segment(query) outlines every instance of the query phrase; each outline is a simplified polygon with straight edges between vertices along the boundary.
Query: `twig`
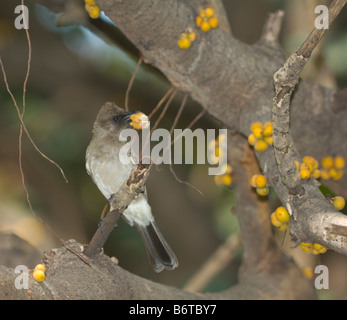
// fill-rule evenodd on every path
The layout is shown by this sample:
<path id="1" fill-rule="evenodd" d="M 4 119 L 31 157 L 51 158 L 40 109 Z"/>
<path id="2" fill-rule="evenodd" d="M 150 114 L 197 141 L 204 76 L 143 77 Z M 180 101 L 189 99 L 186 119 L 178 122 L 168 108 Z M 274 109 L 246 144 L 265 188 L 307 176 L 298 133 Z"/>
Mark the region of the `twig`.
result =
<path id="1" fill-rule="evenodd" d="M 278 38 L 279 34 L 281 30 L 284 14 L 283 10 L 279 10 L 273 13 L 269 13 L 266 19 L 266 21 L 264 25 L 261 37 L 262 40 L 269 41 L 276 41 Z"/>
<path id="2" fill-rule="evenodd" d="M 203 110 L 195 117 L 185 129 L 189 129 L 204 115 L 208 108 L 206 105 Z M 184 131 L 174 139 L 171 143 L 171 145 L 173 144 L 184 135 Z"/>
<path id="3" fill-rule="evenodd" d="M 170 130 L 170 136 L 172 135 L 173 131 L 175 128 L 185 107 L 188 96 L 188 92 L 187 94 L 186 92 L 181 103 L 181 105 L 176 115 L 173 123 Z"/>
<path id="4" fill-rule="evenodd" d="M 0 57 L 0 65 L 3 75 L 6 88 L 15 106 L 19 119 L 24 131 L 26 134 L 29 140 L 37 152 L 44 158 L 50 162 L 59 169 L 66 183 L 68 183 L 68 181 L 61 167 L 53 160 L 44 154 L 37 146 L 33 140 L 27 129 L 20 112 L 19 108 L 12 92 L 9 87 L 6 74 L 1 56 Z"/>
<path id="5" fill-rule="evenodd" d="M 223 270 L 234 257 L 240 247 L 241 243 L 241 238 L 239 233 L 230 235 L 226 241 L 214 252 L 202 266 L 198 271 L 188 282 L 183 289 L 189 292 L 201 292 L 212 279 Z"/>
<path id="6" fill-rule="evenodd" d="M 148 117 L 149 121 L 152 117 L 165 101 L 170 94 L 171 94 L 174 89 L 174 86 L 171 86 L 169 90 L 166 93 L 161 99 L 156 106 L 149 115 Z"/>
<path id="7" fill-rule="evenodd" d="M 122 213 L 131 202 L 136 195 L 143 191 L 144 186 L 147 179 L 148 178 L 151 165 L 139 164 L 131 173 L 129 177 L 123 184 L 119 191 L 115 194 L 114 194 L 110 203 L 110 211 L 102 221 L 100 225 L 94 235 L 89 244 L 86 248 L 84 252 L 86 256 L 91 258 L 98 254 L 101 250 L 115 226 Z"/>
<path id="8" fill-rule="evenodd" d="M 170 130 L 170 136 L 172 136 L 172 134 L 182 113 L 186 104 L 186 102 L 188 97 L 188 93 L 185 93 L 185 94 L 181 103 L 181 105 L 176 115 L 173 123 Z M 172 166 L 172 162 L 170 162 L 169 167 L 171 172 L 175 178 L 179 183 L 185 184 L 187 185 L 196 191 L 201 195 L 203 195 L 203 193 L 198 189 L 188 182 L 180 179 L 175 172 Z"/>
<path id="9" fill-rule="evenodd" d="M 162 119 L 166 113 L 172 101 L 177 93 L 177 90 L 176 87 L 170 96 L 168 100 L 161 113 L 156 121 L 154 125 L 151 129 L 151 133 L 150 131 L 151 135 L 152 133 L 157 127 Z"/>
<path id="10" fill-rule="evenodd" d="M 126 91 L 125 100 L 125 110 L 127 110 L 128 112 L 129 108 L 128 103 L 130 91 L 132 87 L 136 76 L 139 68 L 143 61 L 143 59 L 142 55 L 139 59 L 134 71 L 128 85 L 128 87 Z"/>

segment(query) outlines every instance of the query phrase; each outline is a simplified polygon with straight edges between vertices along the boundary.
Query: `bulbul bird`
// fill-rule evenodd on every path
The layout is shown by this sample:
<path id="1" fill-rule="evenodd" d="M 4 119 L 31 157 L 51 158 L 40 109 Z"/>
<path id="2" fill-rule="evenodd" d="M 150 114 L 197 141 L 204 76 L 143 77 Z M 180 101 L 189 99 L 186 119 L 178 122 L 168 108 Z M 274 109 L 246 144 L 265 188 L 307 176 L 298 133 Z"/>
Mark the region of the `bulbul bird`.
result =
<path id="1" fill-rule="evenodd" d="M 128 142 L 118 140 L 122 130 L 135 127 L 137 129 L 135 116 L 144 114 L 137 111 L 128 112 L 113 103 L 109 102 L 102 106 L 94 123 L 92 139 L 86 151 L 86 168 L 88 173 L 106 199 L 110 201 L 112 197 L 129 177 L 131 172 L 136 166 L 136 159 L 132 159 L 127 165 L 119 157 L 120 149 Z M 140 193 L 130 204 L 122 214 L 123 219 L 131 226 L 135 226 L 138 230 L 145 245 L 150 261 L 155 272 L 160 272 L 165 269 L 172 270 L 178 266 L 177 258 L 159 230 L 152 214 L 150 205 L 148 203 L 145 189 L 144 193 Z"/>

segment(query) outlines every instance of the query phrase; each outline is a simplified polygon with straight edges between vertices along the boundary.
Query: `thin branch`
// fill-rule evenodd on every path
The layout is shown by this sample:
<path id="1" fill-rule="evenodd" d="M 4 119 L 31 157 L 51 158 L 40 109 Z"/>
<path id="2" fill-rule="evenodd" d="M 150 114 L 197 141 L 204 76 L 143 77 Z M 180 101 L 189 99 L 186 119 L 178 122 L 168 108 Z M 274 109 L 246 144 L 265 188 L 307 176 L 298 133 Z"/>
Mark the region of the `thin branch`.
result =
<path id="1" fill-rule="evenodd" d="M 132 87 L 136 76 L 140 66 L 141 65 L 143 61 L 143 57 L 141 56 L 139 59 L 134 71 L 128 85 L 128 87 L 126 91 L 125 100 L 125 110 L 129 111 L 129 107 L 128 104 L 130 91 Z"/>
<path id="2" fill-rule="evenodd" d="M 241 238 L 239 233 L 230 235 L 226 241 L 216 249 L 216 250 L 201 267 L 197 272 L 188 282 L 183 289 L 189 292 L 201 292 L 213 279 L 217 275 L 226 267 L 235 256 L 239 249 L 241 244 Z"/>
<path id="3" fill-rule="evenodd" d="M 33 140 L 27 129 L 20 112 L 19 108 L 12 92 L 9 87 L 6 74 L 1 56 L 0 57 L 0 65 L 3 75 L 4 80 L 6 87 L 7 90 L 13 102 L 15 107 L 21 124 L 29 140 L 35 149 L 40 155 L 51 163 L 58 168 L 62 175 L 66 183 L 68 183 L 68 181 L 61 167 L 53 160 L 44 154 L 37 146 Z"/>
<path id="4" fill-rule="evenodd" d="M 261 37 L 262 40 L 269 41 L 277 41 L 281 30 L 284 15 L 284 11 L 280 10 L 279 10 L 273 13 L 269 13 L 266 19 L 266 21 L 264 25 Z"/>
<path id="5" fill-rule="evenodd" d="M 149 172 L 151 165 L 146 165 L 140 164 L 132 171 L 128 179 L 123 184 L 117 193 L 113 195 L 110 201 L 110 211 L 102 221 L 90 242 L 83 253 L 87 256 L 91 258 L 100 253 L 102 248 L 107 240 L 107 239 L 114 228 L 121 215 L 137 194 L 143 191 L 144 186 L 149 174 Z"/>
<path id="6" fill-rule="evenodd" d="M 162 105 L 168 97 L 172 92 L 174 90 L 174 86 L 171 86 L 169 90 L 166 93 L 161 99 L 156 106 L 149 115 L 148 117 L 149 121 L 152 117 Z"/>
<path id="7" fill-rule="evenodd" d="M 162 111 L 155 123 L 153 127 L 151 128 L 151 132 L 149 133 L 153 134 L 152 133 L 157 127 L 162 119 L 166 113 L 172 101 L 176 95 L 177 93 L 177 89 L 174 89 Z"/>
<path id="8" fill-rule="evenodd" d="M 175 128 L 185 107 L 188 96 L 188 92 L 187 94 L 186 92 L 181 103 L 181 105 L 176 115 L 170 130 L 170 136 L 172 135 L 173 131 Z"/>

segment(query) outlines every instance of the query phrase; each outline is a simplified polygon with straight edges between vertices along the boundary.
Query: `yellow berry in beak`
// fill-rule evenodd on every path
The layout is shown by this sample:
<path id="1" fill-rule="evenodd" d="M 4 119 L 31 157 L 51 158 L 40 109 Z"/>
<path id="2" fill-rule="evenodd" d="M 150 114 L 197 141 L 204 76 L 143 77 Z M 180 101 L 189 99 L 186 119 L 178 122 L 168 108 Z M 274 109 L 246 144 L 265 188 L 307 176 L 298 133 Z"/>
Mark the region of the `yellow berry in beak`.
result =
<path id="1" fill-rule="evenodd" d="M 131 121 L 130 125 L 134 127 L 136 129 L 141 129 L 148 128 L 149 124 L 149 122 L 148 118 L 144 113 L 140 112 L 133 114 L 129 117 Z"/>

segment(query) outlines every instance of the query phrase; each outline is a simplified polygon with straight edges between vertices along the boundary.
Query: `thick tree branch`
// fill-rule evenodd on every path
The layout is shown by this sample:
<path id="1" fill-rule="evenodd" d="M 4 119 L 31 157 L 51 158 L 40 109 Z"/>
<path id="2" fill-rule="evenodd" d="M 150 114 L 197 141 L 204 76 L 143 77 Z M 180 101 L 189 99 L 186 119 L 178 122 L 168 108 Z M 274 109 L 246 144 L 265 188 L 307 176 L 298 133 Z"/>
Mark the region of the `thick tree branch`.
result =
<path id="1" fill-rule="evenodd" d="M 207 293 L 203 294 L 187 292 L 176 288 L 159 284 L 132 274 L 115 264 L 110 258 L 103 254 L 95 256 L 90 265 L 86 264 L 68 249 L 63 248 L 53 249 L 44 256 L 42 261 L 46 267 L 46 279 L 40 283 L 36 282 L 29 274 L 28 290 L 18 290 L 15 286 L 15 280 L 18 275 L 13 269 L 5 266 L 0 266 L 0 299 L 18 299 L 25 300 L 33 299 L 38 300 L 45 299 L 56 300 L 60 299 L 79 300 L 83 299 L 132 300 L 153 299 L 162 300 L 169 299 L 180 300 L 187 299 L 191 300 L 208 299 L 296 299 L 307 299 L 315 297 L 313 289 L 308 280 L 302 279 L 299 273 L 295 273 L 294 269 L 287 270 L 290 277 L 284 277 L 279 273 L 272 277 L 263 278 L 262 284 L 257 285 L 257 277 L 250 277 L 245 281 L 230 289 L 219 293 Z M 82 254 L 83 246 L 70 239 L 67 244 Z M 306 286 L 301 285 L 306 280 Z M 282 290 L 283 286 L 287 290 Z"/>

